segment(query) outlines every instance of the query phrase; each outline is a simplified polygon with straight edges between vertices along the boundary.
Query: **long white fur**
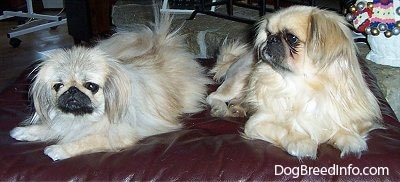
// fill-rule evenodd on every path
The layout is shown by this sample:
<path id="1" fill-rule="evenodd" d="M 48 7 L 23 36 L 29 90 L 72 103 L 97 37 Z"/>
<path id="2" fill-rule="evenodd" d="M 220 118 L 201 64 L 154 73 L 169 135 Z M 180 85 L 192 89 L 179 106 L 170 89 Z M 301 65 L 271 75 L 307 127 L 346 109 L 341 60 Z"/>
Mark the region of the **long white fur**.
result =
<path id="1" fill-rule="evenodd" d="M 55 141 L 56 143 L 45 148 L 44 153 L 54 160 L 60 160 L 82 154 L 105 151 L 117 151 L 133 145 L 139 140 L 148 136 L 179 130 L 183 125 L 178 121 L 186 113 L 193 113 L 204 110 L 207 85 L 211 81 L 204 75 L 204 70 L 194 59 L 193 55 L 187 51 L 183 37 L 178 34 L 178 30 L 171 32 L 170 28 L 172 19 L 169 15 L 159 15 L 158 10 L 155 10 L 155 25 L 133 32 L 120 32 L 101 42 L 94 48 L 75 47 L 71 49 L 54 51 L 48 55 L 46 60 L 40 65 L 38 73 L 30 91 L 33 97 L 36 112 L 26 121 L 32 125 L 14 128 L 10 133 L 13 138 L 23 141 Z M 81 116 L 64 113 L 56 107 L 57 98 L 71 86 L 75 86 L 89 97 L 94 108 L 94 113 Z M 100 86 L 99 90 L 95 95 L 82 86 L 87 81 L 94 82 Z M 65 85 L 57 92 L 52 88 L 54 84 L 60 82 Z"/>
<path id="2" fill-rule="evenodd" d="M 300 158 L 316 158 L 318 145 L 326 142 L 341 150 L 341 156 L 352 153 L 359 155 L 368 148 L 366 141 L 368 132 L 374 129 L 380 128 L 381 113 L 376 99 L 363 79 L 357 56 L 357 49 L 351 37 L 351 33 L 344 18 L 334 13 L 313 7 L 299 6 L 293 6 L 282 10 L 262 19 L 258 25 L 258 30 L 255 42 L 254 49 L 246 50 L 244 48 L 239 51 L 230 49 L 239 52 L 247 51 L 251 52 L 256 51 L 267 39 L 268 35 L 288 30 L 295 32 L 303 43 L 299 46 L 297 54 L 292 58 L 285 60 L 290 67 L 291 72 L 276 71 L 269 65 L 259 60 L 254 61 L 251 57 L 242 61 L 250 63 L 255 62 L 247 79 L 232 79 L 227 76 L 223 83 L 213 95 L 221 95 L 221 90 L 225 90 L 235 85 L 245 85 L 241 88 L 235 88 L 241 92 L 230 93 L 224 98 L 232 98 L 243 93 L 243 103 L 247 104 L 250 109 L 256 112 L 250 116 L 245 126 L 244 133 L 245 138 L 264 140 L 284 149 L 290 154 Z M 226 61 L 224 66 L 217 65 L 214 72 L 225 76 L 231 70 L 235 70 L 235 61 Z M 209 102 L 212 108 L 222 106 L 213 104 L 219 99 L 225 103 L 229 101 L 214 97 L 213 102 Z M 241 70 L 237 69 L 232 75 L 241 74 Z M 229 58 L 225 52 L 220 59 Z M 248 53 L 244 53 L 241 58 L 246 58 Z M 229 69 L 225 69 L 229 65 Z"/>

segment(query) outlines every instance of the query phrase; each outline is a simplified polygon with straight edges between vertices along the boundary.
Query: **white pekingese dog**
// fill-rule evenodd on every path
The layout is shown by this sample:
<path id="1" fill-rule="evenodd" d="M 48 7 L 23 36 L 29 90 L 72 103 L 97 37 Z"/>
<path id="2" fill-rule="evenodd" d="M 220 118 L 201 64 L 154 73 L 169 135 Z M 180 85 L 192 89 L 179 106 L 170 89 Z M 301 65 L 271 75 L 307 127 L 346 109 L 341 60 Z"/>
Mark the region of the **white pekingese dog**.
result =
<path id="1" fill-rule="evenodd" d="M 212 71 L 215 75 L 215 79 L 224 81 L 216 91 L 208 96 L 207 101 L 211 106 L 213 116 L 241 116 L 250 115 L 244 129 L 244 134 L 247 138 L 264 140 L 284 149 L 290 154 L 299 158 L 316 158 L 318 145 L 326 142 L 341 150 L 341 156 L 351 153 L 359 155 L 367 149 L 366 137 L 369 131 L 381 127 L 381 115 L 377 100 L 371 92 L 363 78 L 358 60 L 357 48 L 352 38 L 352 34 L 345 19 L 333 12 L 312 7 L 302 6 L 293 6 L 264 17 L 259 23 L 254 47 L 236 42 L 226 45 L 221 50 L 221 55 Z"/>
<path id="2" fill-rule="evenodd" d="M 59 50 L 48 54 L 46 59 L 38 68 L 38 72 L 30 91 L 33 97 L 35 112 L 27 122 L 32 125 L 14 128 L 10 133 L 13 138 L 22 141 L 56 141 L 56 145 L 50 145 L 44 149 L 44 153 L 54 160 L 59 160 L 83 154 L 106 151 L 117 151 L 133 145 L 139 140 L 145 137 L 181 129 L 182 125 L 179 120 L 184 113 L 193 113 L 204 110 L 207 85 L 210 81 L 206 76 L 202 67 L 195 60 L 192 54 L 186 50 L 184 38 L 175 31 L 170 31 L 171 20 L 170 16 L 156 14 L 155 22 L 152 26 L 133 32 L 117 33 L 110 38 L 101 42 L 93 48 L 75 47 L 69 50 Z"/>

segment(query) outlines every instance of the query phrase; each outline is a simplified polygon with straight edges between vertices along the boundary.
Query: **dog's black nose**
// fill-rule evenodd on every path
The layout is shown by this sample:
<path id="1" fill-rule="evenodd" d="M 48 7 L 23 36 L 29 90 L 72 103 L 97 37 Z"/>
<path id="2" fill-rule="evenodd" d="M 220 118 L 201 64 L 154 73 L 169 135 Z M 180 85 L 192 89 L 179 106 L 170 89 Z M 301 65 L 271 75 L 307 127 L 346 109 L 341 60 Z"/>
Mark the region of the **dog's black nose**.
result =
<path id="1" fill-rule="evenodd" d="M 267 44 L 271 44 L 279 42 L 280 38 L 278 35 L 271 35 L 267 37 Z"/>
<path id="2" fill-rule="evenodd" d="M 70 87 L 65 93 L 72 94 L 74 94 L 78 92 L 79 90 L 79 89 L 73 86 L 74 87 Z"/>

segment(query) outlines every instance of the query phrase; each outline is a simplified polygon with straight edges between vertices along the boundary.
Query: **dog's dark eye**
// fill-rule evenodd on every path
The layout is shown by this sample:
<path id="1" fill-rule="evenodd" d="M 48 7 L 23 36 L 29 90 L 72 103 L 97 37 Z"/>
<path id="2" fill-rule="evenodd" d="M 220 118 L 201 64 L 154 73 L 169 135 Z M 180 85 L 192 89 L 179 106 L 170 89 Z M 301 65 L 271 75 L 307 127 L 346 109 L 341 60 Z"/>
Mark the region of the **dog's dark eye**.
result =
<path id="1" fill-rule="evenodd" d="M 57 92 L 64 86 L 62 83 L 57 83 L 53 85 L 53 89 Z"/>
<path id="2" fill-rule="evenodd" d="M 99 85 L 96 84 L 91 82 L 86 82 L 84 85 L 84 87 L 91 91 L 93 94 L 97 93 L 97 92 L 99 89 Z"/>
<path id="3" fill-rule="evenodd" d="M 294 48 L 295 47 L 297 47 L 300 42 L 298 38 L 294 35 L 290 33 L 287 33 L 286 36 L 286 38 L 285 38 L 287 42 L 290 46 Z"/>
<path id="4" fill-rule="evenodd" d="M 299 46 L 300 42 L 300 41 L 297 36 L 294 35 L 290 33 L 286 33 L 284 38 L 285 38 L 286 41 L 289 46 L 290 50 L 291 55 L 292 54 L 296 54 L 297 52 L 297 47 Z"/>

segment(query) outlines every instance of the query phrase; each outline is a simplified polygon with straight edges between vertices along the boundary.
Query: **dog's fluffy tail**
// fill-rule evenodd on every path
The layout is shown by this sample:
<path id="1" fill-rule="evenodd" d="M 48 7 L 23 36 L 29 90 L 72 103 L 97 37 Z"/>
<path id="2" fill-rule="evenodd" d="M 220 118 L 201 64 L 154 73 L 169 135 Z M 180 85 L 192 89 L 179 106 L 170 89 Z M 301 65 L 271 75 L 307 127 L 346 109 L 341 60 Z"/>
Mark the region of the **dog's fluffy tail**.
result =
<path id="1" fill-rule="evenodd" d="M 97 47 L 118 59 L 122 61 L 131 58 L 137 57 L 145 54 L 151 50 L 155 47 L 165 46 L 166 47 L 171 47 L 182 46 L 181 43 L 183 40 L 183 36 L 178 36 L 178 32 L 180 29 L 180 27 L 173 31 L 170 30 L 171 26 L 173 17 L 168 13 L 160 13 L 159 9 L 159 5 L 154 4 L 153 12 L 154 16 L 154 22 L 150 24 L 150 26 L 143 25 L 139 25 L 132 31 L 124 31 L 118 32 L 108 39 L 99 42 Z"/>
<path id="2" fill-rule="evenodd" d="M 154 20 L 153 29 L 154 33 L 158 35 L 161 38 L 167 38 L 176 35 L 183 25 L 175 30 L 176 31 L 171 32 L 171 28 L 173 17 L 171 14 L 167 13 L 160 13 L 160 9 L 159 5 L 155 4 L 153 9 L 154 15 Z"/>
<path id="3" fill-rule="evenodd" d="M 216 64 L 210 72 L 210 74 L 214 75 L 213 79 L 217 81 L 222 81 L 231 65 L 235 63 L 238 60 L 245 54 L 248 52 L 248 45 L 240 42 L 238 41 L 233 41 L 235 42 L 228 43 L 224 43 L 220 49 L 220 52 L 218 56 Z"/>

